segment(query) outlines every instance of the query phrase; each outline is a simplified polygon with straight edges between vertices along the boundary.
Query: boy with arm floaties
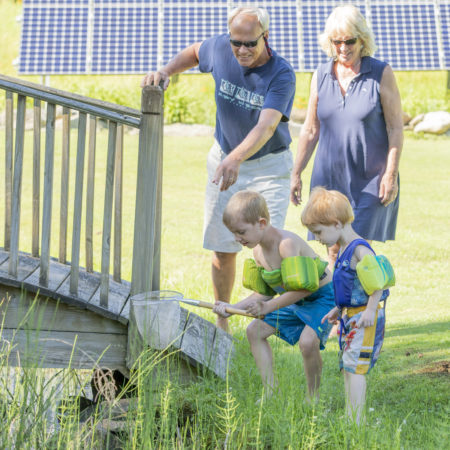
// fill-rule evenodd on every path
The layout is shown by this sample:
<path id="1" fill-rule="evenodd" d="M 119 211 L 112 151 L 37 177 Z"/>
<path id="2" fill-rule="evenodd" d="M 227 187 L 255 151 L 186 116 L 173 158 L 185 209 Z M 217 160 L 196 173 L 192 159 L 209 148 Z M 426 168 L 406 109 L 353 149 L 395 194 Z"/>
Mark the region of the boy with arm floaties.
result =
<path id="1" fill-rule="evenodd" d="M 377 257 L 368 243 L 355 232 L 351 225 L 354 217 L 352 208 L 346 196 L 337 191 L 329 191 L 321 187 L 316 187 L 312 191 L 309 199 L 302 213 L 302 221 L 321 243 L 329 246 L 339 243 L 340 248 L 333 275 L 333 283 L 336 305 L 330 312 L 323 317 L 322 322 L 333 323 L 340 318 L 340 368 L 344 370 L 344 380 L 347 399 L 347 415 L 359 423 L 365 403 L 366 389 L 366 376 L 377 360 L 383 343 L 385 323 L 385 308 L 381 307 L 380 300 L 385 300 L 389 294 L 387 287 L 394 286 L 395 280 L 392 268 L 386 258 L 381 255 Z"/>
<path id="2" fill-rule="evenodd" d="M 249 191 L 240 191 L 232 196 L 226 207 L 223 218 L 225 224 L 241 244 L 253 249 L 254 259 L 245 261 L 244 268 L 244 286 L 254 291 L 251 295 L 234 305 L 255 315 L 265 317 L 251 322 L 247 329 L 247 335 L 256 364 L 260 372 L 265 390 L 266 397 L 270 397 L 277 388 L 277 383 L 274 376 L 272 351 L 267 340 L 274 333 L 293 346 L 298 342 L 303 358 L 309 398 L 317 397 L 322 367 L 320 352 L 324 347 L 331 327 L 328 323 L 322 324 L 320 319 L 334 307 L 333 291 L 330 272 L 307 243 L 297 235 L 286 230 L 277 229 L 271 225 L 266 203 L 261 194 Z M 225 311 L 226 303 L 217 302 L 214 311 L 224 317 L 230 316 Z"/>

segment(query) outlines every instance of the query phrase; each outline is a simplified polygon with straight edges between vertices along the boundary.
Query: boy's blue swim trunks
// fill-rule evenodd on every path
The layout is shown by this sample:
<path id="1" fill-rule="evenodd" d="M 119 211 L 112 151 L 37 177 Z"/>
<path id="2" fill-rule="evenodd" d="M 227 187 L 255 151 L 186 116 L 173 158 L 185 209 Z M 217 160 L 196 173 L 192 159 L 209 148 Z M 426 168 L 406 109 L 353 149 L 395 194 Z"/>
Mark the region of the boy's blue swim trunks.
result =
<path id="1" fill-rule="evenodd" d="M 316 333 L 320 341 L 320 349 L 323 350 L 333 325 L 327 322 L 321 324 L 322 318 L 335 306 L 333 286 L 331 282 L 320 288 L 315 292 L 296 303 L 267 314 L 263 321 L 277 329 L 276 335 L 287 342 L 291 345 L 295 345 L 298 341 L 303 330 L 306 324 L 312 328 Z"/>

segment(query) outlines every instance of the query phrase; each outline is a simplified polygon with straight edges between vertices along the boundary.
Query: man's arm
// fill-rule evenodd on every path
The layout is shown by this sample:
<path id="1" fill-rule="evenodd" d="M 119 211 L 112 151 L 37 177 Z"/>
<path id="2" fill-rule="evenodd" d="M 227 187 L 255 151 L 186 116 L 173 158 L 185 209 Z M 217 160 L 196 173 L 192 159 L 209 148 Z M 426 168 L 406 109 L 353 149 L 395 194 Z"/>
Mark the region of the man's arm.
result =
<path id="1" fill-rule="evenodd" d="M 380 99 L 385 119 L 389 145 L 386 169 L 381 179 L 379 191 L 379 197 L 382 204 L 386 206 L 390 203 L 394 201 L 398 193 L 398 176 L 399 164 L 403 143 L 403 126 L 401 100 L 399 91 L 396 83 L 394 74 L 390 66 L 386 66 L 384 70 L 380 85 Z"/>
<path id="2" fill-rule="evenodd" d="M 169 84 L 171 76 L 185 71 L 198 65 L 199 61 L 199 50 L 202 42 L 197 42 L 179 52 L 176 56 L 160 69 L 155 72 L 148 73 L 143 79 L 141 83 L 141 87 L 152 85 L 158 86 L 162 80 L 164 83 L 163 87 L 165 91 Z"/>
<path id="3" fill-rule="evenodd" d="M 212 181 L 217 184 L 223 179 L 219 190 L 223 191 L 229 188 L 236 181 L 239 171 L 240 164 L 252 156 L 262 148 L 273 135 L 282 117 L 282 113 L 274 109 L 268 108 L 262 110 L 257 123 L 250 131 L 243 141 L 231 151 L 218 167 Z"/>

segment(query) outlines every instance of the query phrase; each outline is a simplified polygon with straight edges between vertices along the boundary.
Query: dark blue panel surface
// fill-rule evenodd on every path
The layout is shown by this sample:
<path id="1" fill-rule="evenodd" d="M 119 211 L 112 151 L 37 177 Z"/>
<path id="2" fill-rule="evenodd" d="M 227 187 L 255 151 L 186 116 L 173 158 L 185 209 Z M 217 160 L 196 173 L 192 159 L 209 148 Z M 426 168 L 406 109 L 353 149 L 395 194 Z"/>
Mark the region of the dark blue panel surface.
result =
<path id="1" fill-rule="evenodd" d="M 48 74 L 67 73 L 86 73 L 87 38 L 88 9 L 84 7 L 66 7 L 62 8 L 54 7 L 30 7 L 24 9 L 19 69 L 19 73 L 25 74 L 40 73 Z"/>

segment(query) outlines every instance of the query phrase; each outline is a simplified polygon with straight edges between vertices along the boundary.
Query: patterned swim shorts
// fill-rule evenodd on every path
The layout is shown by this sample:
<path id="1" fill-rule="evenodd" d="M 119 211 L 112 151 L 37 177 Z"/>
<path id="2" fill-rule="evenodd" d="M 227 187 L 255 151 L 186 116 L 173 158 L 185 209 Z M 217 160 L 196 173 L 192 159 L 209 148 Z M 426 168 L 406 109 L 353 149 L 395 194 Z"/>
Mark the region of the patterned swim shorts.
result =
<path id="1" fill-rule="evenodd" d="M 342 346 L 339 357 L 339 365 L 341 370 L 343 369 L 351 373 L 360 374 L 367 374 L 375 364 L 379 356 L 382 346 L 384 338 L 385 322 L 385 310 L 380 305 L 377 310 L 373 326 L 362 328 L 356 328 L 356 325 L 366 307 L 347 308 L 346 313 L 342 318 L 345 328 L 342 338 Z M 340 331 L 342 334 L 342 323 Z"/>

